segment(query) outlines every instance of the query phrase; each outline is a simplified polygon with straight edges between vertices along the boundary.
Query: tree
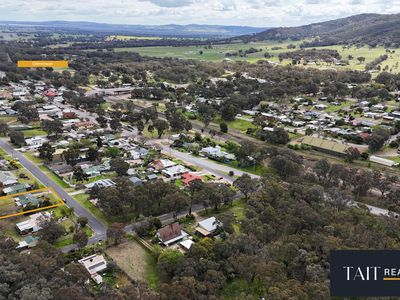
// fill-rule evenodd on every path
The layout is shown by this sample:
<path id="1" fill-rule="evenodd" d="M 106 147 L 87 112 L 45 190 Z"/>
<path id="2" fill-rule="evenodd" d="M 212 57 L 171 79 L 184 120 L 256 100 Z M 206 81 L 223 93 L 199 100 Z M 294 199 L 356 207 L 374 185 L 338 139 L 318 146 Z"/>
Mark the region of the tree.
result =
<path id="1" fill-rule="evenodd" d="M 77 219 L 77 223 L 79 224 L 81 228 L 85 227 L 88 223 L 88 218 L 83 216 L 79 216 Z"/>
<path id="2" fill-rule="evenodd" d="M 199 115 L 200 118 L 204 124 L 205 129 L 207 126 L 208 128 L 209 123 L 214 119 L 216 114 L 216 110 L 209 104 L 205 103 L 199 103 L 197 106 L 197 111 Z"/>
<path id="3" fill-rule="evenodd" d="M 54 244 L 65 232 L 65 227 L 53 220 L 48 220 L 50 221 L 45 221 L 40 224 L 41 228 L 43 228 L 39 231 L 39 235 L 40 239 L 44 240 L 52 244 Z"/>
<path id="4" fill-rule="evenodd" d="M 385 193 L 390 191 L 391 190 L 391 186 L 397 182 L 397 177 L 395 176 L 385 176 L 378 171 L 376 169 L 373 173 L 373 178 L 372 183 L 374 187 L 378 189 L 381 193 L 381 197 L 382 197 L 386 194 Z"/>
<path id="5" fill-rule="evenodd" d="M 59 133 L 62 133 L 63 129 L 63 125 L 61 121 L 57 119 L 53 121 L 51 120 L 43 120 L 41 123 L 41 125 L 42 129 L 48 133 L 48 136 L 55 134 L 56 139 L 57 138 Z"/>
<path id="6" fill-rule="evenodd" d="M 345 158 L 347 162 L 351 163 L 355 160 L 357 160 L 360 156 L 360 152 L 357 148 L 351 147 L 350 147 L 346 149 L 345 153 L 346 157 Z"/>
<path id="7" fill-rule="evenodd" d="M 167 195 L 164 199 L 162 203 L 162 206 L 163 204 L 165 210 L 168 211 L 172 212 L 173 216 L 173 217 L 176 221 L 178 213 L 181 212 L 188 207 L 189 199 L 189 197 L 184 193 L 180 191 L 175 192 L 175 193 Z"/>
<path id="8" fill-rule="evenodd" d="M 122 223 L 113 223 L 108 227 L 107 232 L 107 237 L 109 241 L 116 245 L 120 244 L 121 241 L 124 236 L 125 232 L 124 231 L 124 224 Z"/>
<path id="9" fill-rule="evenodd" d="M 368 191 L 372 188 L 373 184 L 372 179 L 373 181 L 373 176 L 371 172 L 370 171 L 360 170 L 354 170 L 353 174 L 354 175 L 350 177 L 350 183 L 352 186 L 352 192 L 356 200 L 358 200 L 360 196 L 362 196 L 366 195 Z"/>
<path id="10" fill-rule="evenodd" d="M 129 168 L 129 163 L 125 162 L 122 158 L 115 158 L 110 160 L 110 167 L 111 171 L 115 171 L 116 172 L 118 176 L 125 176 Z"/>
<path id="11" fill-rule="evenodd" d="M 49 142 L 45 142 L 38 148 L 39 154 L 39 158 L 43 159 L 47 161 L 52 161 L 54 152 L 55 152 L 55 149 L 51 146 Z"/>
<path id="12" fill-rule="evenodd" d="M 143 134 L 141 133 L 143 132 L 145 127 L 143 122 L 142 120 L 138 120 L 136 124 L 136 126 L 138 130 L 139 134 Z"/>
<path id="13" fill-rule="evenodd" d="M 161 138 L 165 131 L 166 130 L 169 128 L 168 122 L 164 120 L 160 119 L 156 119 L 153 123 L 153 124 L 156 129 L 158 133 L 158 138 Z"/>
<path id="14" fill-rule="evenodd" d="M 271 157 L 271 161 L 270 165 L 283 179 L 287 179 L 292 176 L 297 176 L 299 175 L 302 168 L 301 165 L 291 160 L 286 157 L 281 155 L 278 155 L 272 158 Z"/>
<path id="15" fill-rule="evenodd" d="M 9 134 L 10 142 L 15 145 L 19 147 L 24 146 L 26 144 L 25 140 L 24 133 L 20 131 L 11 131 Z"/>
<path id="16" fill-rule="evenodd" d="M 228 131 L 228 126 L 225 122 L 221 122 L 220 125 L 220 131 L 224 133 L 227 133 Z"/>
<path id="17" fill-rule="evenodd" d="M 74 166 L 78 161 L 80 156 L 80 152 L 78 149 L 74 148 L 68 148 L 67 150 L 62 153 L 63 157 L 67 163 L 68 164 L 72 166 Z"/>
<path id="18" fill-rule="evenodd" d="M 97 148 L 100 149 L 103 145 L 103 144 L 102 140 L 100 136 L 97 136 L 96 141 Z"/>
<path id="19" fill-rule="evenodd" d="M 173 277 L 175 269 L 180 263 L 183 258 L 183 254 L 178 250 L 170 248 L 168 249 L 167 249 L 162 252 L 161 253 L 158 258 L 158 265 L 161 269 L 163 271 L 171 278 Z"/>
<path id="20" fill-rule="evenodd" d="M 5 136 L 7 135 L 9 131 L 9 127 L 7 123 L 2 123 L 1 121 L 0 126 L 0 134 L 3 134 L 1 135 Z"/>
<path id="21" fill-rule="evenodd" d="M 122 125 L 119 119 L 115 118 L 112 118 L 110 122 L 110 128 L 115 131 L 119 131 L 122 126 Z"/>
<path id="22" fill-rule="evenodd" d="M 103 116 L 101 115 L 97 117 L 96 120 L 102 128 L 107 128 L 108 124 L 108 120 Z"/>
<path id="23" fill-rule="evenodd" d="M 252 179 L 247 173 L 243 173 L 243 175 L 235 180 L 233 183 L 233 185 L 237 188 L 244 194 L 247 199 L 248 197 L 248 195 L 256 191 L 258 184 L 257 180 Z"/>
<path id="24" fill-rule="evenodd" d="M 85 173 L 81 167 L 80 166 L 75 168 L 74 167 L 73 176 L 77 182 L 82 182 L 87 180 L 89 176 Z"/>
<path id="25" fill-rule="evenodd" d="M 364 62 L 365 62 L 366 58 L 365 60 L 365 57 L 359 56 L 361 57 L 357 57 L 357 61 L 358 60 L 360 64 Z"/>
<path id="26" fill-rule="evenodd" d="M 79 248 L 82 248 L 87 245 L 88 241 L 88 237 L 84 231 L 82 230 L 78 230 L 73 236 L 73 242 L 77 244 Z"/>
<path id="27" fill-rule="evenodd" d="M 372 152 L 376 152 L 378 151 L 384 146 L 385 142 L 385 137 L 381 136 L 382 135 L 374 134 L 374 133 L 368 137 L 367 141 L 369 150 Z"/>
<path id="28" fill-rule="evenodd" d="M 97 161 L 99 158 L 99 151 L 97 149 L 90 147 L 87 152 L 86 156 L 88 160 L 94 162 L 92 161 Z"/>

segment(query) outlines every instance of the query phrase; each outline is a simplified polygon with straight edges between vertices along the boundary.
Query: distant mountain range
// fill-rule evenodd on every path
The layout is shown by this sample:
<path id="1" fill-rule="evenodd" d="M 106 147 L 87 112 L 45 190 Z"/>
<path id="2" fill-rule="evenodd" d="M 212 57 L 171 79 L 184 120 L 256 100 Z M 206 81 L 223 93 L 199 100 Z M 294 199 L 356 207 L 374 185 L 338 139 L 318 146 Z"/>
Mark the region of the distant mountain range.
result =
<path id="1" fill-rule="evenodd" d="M 318 38 L 320 44 L 339 44 L 346 43 L 356 44 L 358 43 L 372 45 L 383 45 L 395 47 L 400 46 L 400 14 L 392 14 L 388 15 L 376 14 L 362 14 L 330 21 L 295 27 L 287 27 L 271 28 L 257 34 L 242 37 L 243 40 L 280 40 L 291 39 L 298 40 L 306 38 Z"/>
<path id="2" fill-rule="evenodd" d="M 134 25 L 112 24 L 89 22 L 50 21 L 42 22 L 28 22 L 6 21 L 0 21 L 0 26 L 27 27 L 27 26 L 45 30 L 72 31 L 90 32 L 105 33 L 119 35 L 143 35 L 150 36 L 173 37 L 193 37 L 216 38 L 224 38 L 245 35 L 250 35 L 264 31 L 267 28 L 243 26 L 206 25 L 196 25 L 198 24 L 182 25 L 171 24 L 165 25 Z"/>

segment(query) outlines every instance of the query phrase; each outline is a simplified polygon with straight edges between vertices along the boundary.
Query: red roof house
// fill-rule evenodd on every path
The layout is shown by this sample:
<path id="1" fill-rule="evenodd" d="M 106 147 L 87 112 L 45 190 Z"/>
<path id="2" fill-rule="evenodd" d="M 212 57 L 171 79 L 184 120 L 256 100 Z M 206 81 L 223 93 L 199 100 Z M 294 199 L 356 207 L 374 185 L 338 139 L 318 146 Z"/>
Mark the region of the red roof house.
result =
<path id="1" fill-rule="evenodd" d="M 56 91 L 52 90 L 47 90 L 44 92 L 44 96 L 50 97 L 54 97 L 58 95 L 58 93 Z"/>
<path id="2" fill-rule="evenodd" d="M 188 186 L 192 181 L 197 180 L 201 180 L 202 182 L 203 178 L 202 177 L 191 173 L 185 173 L 181 175 L 181 178 L 185 186 Z"/>

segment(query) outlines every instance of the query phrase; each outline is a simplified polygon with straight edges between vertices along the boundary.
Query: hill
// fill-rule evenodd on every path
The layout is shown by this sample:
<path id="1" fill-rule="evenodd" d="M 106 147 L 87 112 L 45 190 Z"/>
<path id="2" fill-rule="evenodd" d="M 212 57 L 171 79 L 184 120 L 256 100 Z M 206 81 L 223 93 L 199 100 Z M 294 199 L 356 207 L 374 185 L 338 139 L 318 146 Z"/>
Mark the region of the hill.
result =
<path id="1" fill-rule="evenodd" d="M 75 32 L 89 32 L 109 34 L 157 36 L 160 37 L 193 37 L 216 38 L 224 38 L 242 35 L 247 35 L 261 32 L 267 28 L 244 26 L 205 25 L 192 24 L 188 25 L 178 25 L 174 24 L 162 25 L 138 25 L 112 24 L 89 22 L 50 21 L 42 22 L 27 22 L 5 21 L 0 21 L 0 26 L 5 26 L 25 28 L 34 28 L 38 30 L 45 30 Z"/>
<path id="2" fill-rule="evenodd" d="M 400 14 L 383 15 L 381 14 L 361 14 L 345 18 L 318 23 L 311 24 L 297 27 L 286 27 L 272 28 L 250 36 L 243 37 L 243 40 L 254 40 L 258 41 L 263 40 L 284 40 L 289 39 L 298 40 L 308 38 L 313 38 L 317 39 L 309 46 L 318 46 L 338 44 L 367 44 L 373 46 L 380 45 L 384 45 L 388 47 L 396 47 L 400 45 Z"/>

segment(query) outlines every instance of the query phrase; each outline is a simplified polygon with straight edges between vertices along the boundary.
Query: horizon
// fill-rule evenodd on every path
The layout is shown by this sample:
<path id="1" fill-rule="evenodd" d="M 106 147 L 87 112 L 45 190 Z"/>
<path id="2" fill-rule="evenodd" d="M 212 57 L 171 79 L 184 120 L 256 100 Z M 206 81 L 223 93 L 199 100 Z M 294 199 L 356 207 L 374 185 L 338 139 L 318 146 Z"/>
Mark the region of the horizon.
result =
<path id="1" fill-rule="evenodd" d="M 320 0 L 302 0 L 298 1 L 292 0 L 287 1 L 277 0 L 253 0 L 249 1 L 239 0 L 202 0 L 198 1 L 190 0 L 122 0 L 118 2 L 90 0 L 83 3 L 74 0 L 70 1 L 40 0 L 29 1 L 30 5 L 28 7 L 26 0 L 3 0 L 0 20 L 5 20 L 11 22 L 52 22 L 52 20 L 58 20 L 74 22 L 90 22 L 119 25 L 145 25 L 149 26 L 170 25 L 211 25 L 234 26 L 267 27 L 289 27 L 315 23 L 361 14 L 371 13 L 382 14 L 394 14 L 400 12 L 400 3 L 394 3 L 394 0 L 336 0 L 332 1 Z M 49 19 L 49 13 L 57 17 Z M 21 10 L 21 6 L 27 8 Z"/>
<path id="2" fill-rule="evenodd" d="M 21 23 L 21 25 L 31 23 L 35 24 L 46 23 L 58 23 L 56 22 L 65 23 L 80 23 L 99 24 L 110 25 L 133 26 L 147 26 L 151 27 L 172 26 L 218 26 L 239 27 L 262 28 L 266 29 L 280 27 L 292 27 L 309 25 L 317 23 L 327 22 L 335 20 L 342 19 L 354 16 L 363 15 L 370 15 L 374 14 L 379 15 L 394 15 L 400 13 L 361 13 L 332 19 L 326 19 L 316 22 L 309 23 L 305 23 L 293 26 L 255 26 L 244 24 L 222 24 L 214 23 L 210 24 L 206 23 L 187 23 L 183 24 L 175 23 L 151 24 L 133 23 L 115 23 L 109 22 L 91 21 L 79 20 L 73 21 L 62 19 L 51 19 L 38 21 L 28 20 L 6 20 L 0 19 L 0 26 L 2 22 L 7 23 Z"/>

